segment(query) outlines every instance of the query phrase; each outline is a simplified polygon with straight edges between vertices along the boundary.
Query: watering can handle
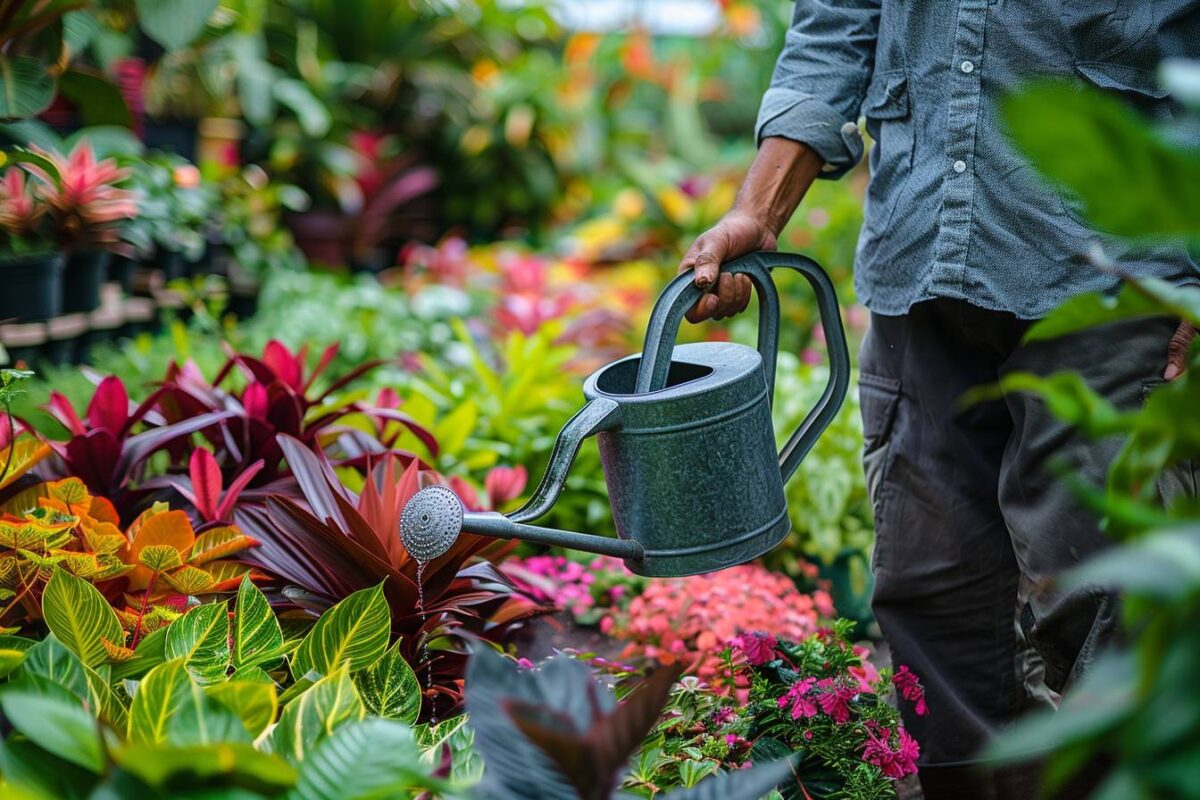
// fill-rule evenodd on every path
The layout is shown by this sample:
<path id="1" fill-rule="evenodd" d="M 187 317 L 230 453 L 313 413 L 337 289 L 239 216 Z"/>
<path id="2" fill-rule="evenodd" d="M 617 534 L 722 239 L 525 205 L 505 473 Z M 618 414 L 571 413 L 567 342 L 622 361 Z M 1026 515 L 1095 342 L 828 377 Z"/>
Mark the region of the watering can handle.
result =
<path id="1" fill-rule="evenodd" d="M 849 385 L 850 360 L 835 290 L 827 274 L 816 262 L 802 255 L 761 251 L 738 258 L 723 265 L 720 272 L 747 275 L 756 289 L 759 301 L 758 349 L 762 357 L 769 397 L 773 397 L 778 347 L 780 317 L 778 293 L 769 271 L 777 267 L 786 267 L 802 273 L 815 292 L 829 354 L 830 378 L 821 397 L 779 453 L 781 470 L 785 483 L 840 409 Z M 693 273 L 689 271 L 678 276 L 669 284 L 657 301 L 650 318 L 635 390 L 640 393 L 660 390 L 665 386 L 679 326 L 686 313 L 705 293 L 694 284 Z"/>

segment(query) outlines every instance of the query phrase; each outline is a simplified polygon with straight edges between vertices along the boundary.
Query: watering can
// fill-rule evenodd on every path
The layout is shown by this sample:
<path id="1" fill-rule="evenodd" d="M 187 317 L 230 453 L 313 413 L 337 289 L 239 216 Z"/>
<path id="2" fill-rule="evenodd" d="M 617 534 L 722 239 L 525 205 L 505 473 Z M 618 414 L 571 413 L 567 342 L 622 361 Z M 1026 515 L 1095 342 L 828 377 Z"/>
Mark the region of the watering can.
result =
<path id="1" fill-rule="evenodd" d="M 652 311 L 642 353 L 613 362 L 589 376 L 583 388 L 588 402 L 559 433 L 542 480 L 525 506 L 511 513 L 466 513 L 456 495 L 445 486 L 429 486 L 412 497 L 402 513 L 400 536 L 417 561 L 429 561 L 447 551 L 461 532 L 554 545 L 622 558 L 633 573 L 653 577 L 682 576 L 711 572 L 751 560 L 778 545 L 791 530 L 783 486 L 840 409 L 849 384 L 850 362 L 835 291 L 826 273 L 810 258 L 793 254 L 757 252 L 724 264 L 721 272 L 747 275 L 756 289 L 759 306 L 758 349 L 728 341 L 674 345 L 681 319 L 703 294 L 688 271 L 670 282 Z M 782 267 L 799 271 L 815 292 L 829 354 L 830 376 L 823 394 L 777 455 L 771 415 L 780 319 L 779 298 L 770 270 Z M 549 512 L 561 492 L 570 467 L 584 439 L 596 435 L 618 538 L 550 529 L 530 524 Z"/>

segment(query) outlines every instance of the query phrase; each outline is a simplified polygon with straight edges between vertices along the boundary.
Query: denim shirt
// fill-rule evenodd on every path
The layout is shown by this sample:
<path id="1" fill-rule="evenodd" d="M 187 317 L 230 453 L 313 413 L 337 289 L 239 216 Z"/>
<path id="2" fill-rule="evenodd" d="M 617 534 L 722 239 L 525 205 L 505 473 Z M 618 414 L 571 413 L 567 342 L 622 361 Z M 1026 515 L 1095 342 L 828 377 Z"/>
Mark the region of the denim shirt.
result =
<path id="1" fill-rule="evenodd" d="M 856 164 L 865 149 L 857 121 L 861 112 L 872 140 L 865 218 L 856 256 L 855 283 L 860 300 L 876 313 L 897 316 L 919 301 L 939 297 L 962 299 L 978 306 L 1038 319 L 1069 296 L 1085 291 L 1113 289 L 1118 280 L 1088 259 L 1096 244 L 1125 273 L 1193 283 L 1200 271 L 1181 247 L 1136 247 L 1087 226 L 1076 200 L 1045 182 L 1007 140 L 1000 127 L 998 101 L 1007 89 L 1034 75 L 1069 76 L 1118 93 L 1152 116 L 1170 118 L 1173 106 L 1156 81 L 1156 65 L 1167 56 L 1200 56 L 1200 0 L 796 0 L 794 18 L 755 126 L 757 137 L 780 136 L 809 144 L 825 160 L 826 177 L 839 177 Z"/>

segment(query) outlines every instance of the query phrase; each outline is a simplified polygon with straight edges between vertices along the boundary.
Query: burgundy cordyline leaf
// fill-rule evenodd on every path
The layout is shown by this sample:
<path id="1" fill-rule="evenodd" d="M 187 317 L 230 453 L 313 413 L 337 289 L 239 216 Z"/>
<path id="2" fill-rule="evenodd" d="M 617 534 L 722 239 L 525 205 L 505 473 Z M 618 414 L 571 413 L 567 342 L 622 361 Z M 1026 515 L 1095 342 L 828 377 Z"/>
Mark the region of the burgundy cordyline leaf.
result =
<path id="1" fill-rule="evenodd" d="M 299 391 L 303 394 L 307 393 L 316 379 L 324 372 L 340 350 L 340 344 L 335 342 L 327 347 L 323 352 L 321 357 L 317 365 L 309 376 L 304 381 Z"/>
<path id="2" fill-rule="evenodd" d="M 281 434 L 277 439 L 285 458 L 300 486 L 303 495 L 317 518 L 322 520 L 329 519 L 341 530 L 345 530 L 348 526 L 334 497 L 335 493 L 341 494 L 346 500 L 345 491 L 341 486 L 328 463 L 323 461 L 302 443 L 293 437 Z"/>
<path id="3" fill-rule="evenodd" d="M 166 390 L 159 387 L 136 407 L 130 402 L 131 410 L 121 431 L 121 436 L 128 436 L 134 425 L 143 420 L 157 426 L 165 426 L 168 422 L 154 410 L 159 403 Z"/>
<path id="4" fill-rule="evenodd" d="M 212 412 L 163 427 L 150 429 L 125 440 L 117 470 L 123 484 L 128 482 L 131 472 L 148 457 L 177 439 L 232 417 L 232 412 Z"/>
<path id="5" fill-rule="evenodd" d="M 353 562 L 345 558 L 340 548 L 331 546 L 310 531 L 311 517 L 306 520 L 295 513 L 297 506 L 280 507 L 287 498 L 271 497 L 265 506 L 239 506 L 234 513 L 234 521 L 243 532 L 259 541 L 261 545 L 246 556 L 247 561 L 258 565 L 286 582 L 323 596 L 331 606 L 334 599 L 344 597 L 363 586 L 361 572 Z"/>
<path id="6" fill-rule="evenodd" d="M 255 382 L 247 386 L 242 396 L 242 404 L 247 416 L 253 419 L 264 420 L 268 417 L 269 405 L 267 388 L 263 383 Z"/>
<path id="7" fill-rule="evenodd" d="M 81 436 L 86 433 L 86 429 L 68 399 L 57 391 L 52 391 L 50 397 L 47 411 L 74 436 Z"/>
<path id="8" fill-rule="evenodd" d="M 413 433 L 427 448 L 431 456 L 436 457 L 439 452 L 439 446 L 437 440 L 430 431 L 418 423 L 408 415 L 400 411 L 389 408 L 375 407 L 377 408 L 362 408 L 364 412 L 382 419 L 398 422 Z"/>
<path id="9" fill-rule="evenodd" d="M 300 356 L 294 355 L 282 342 L 272 339 L 266 345 L 263 352 L 262 363 L 273 372 L 276 379 L 281 381 L 295 391 L 302 391 L 303 367 L 303 349 Z"/>
<path id="10" fill-rule="evenodd" d="M 265 462 L 261 458 L 253 463 L 230 484 L 216 510 L 216 519 L 225 520 L 230 519 L 239 498 L 250 482 L 264 467 Z"/>
<path id="11" fill-rule="evenodd" d="M 129 414 L 129 398 L 123 382 L 115 376 L 109 376 L 103 380 L 94 393 L 89 403 L 86 413 L 89 428 L 106 430 L 115 436 L 121 436 Z"/>
<path id="12" fill-rule="evenodd" d="M 217 509 L 222 487 L 222 478 L 220 468 L 211 452 L 203 448 L 196 448 L 189 461 L 189 474 L 191 479 L 193 494 L 193 502 L 202 519 L 209 521 L 216 519 L 218 515 Z"/>
<path id="13" fill-rule="evenodd" d="M 115 436 L 105 429 L 91 431 L 82 436 L 75 436 L 64 445 L 64 457 L 69 473 L 80 478 L 92 493 L 108 496 L 117 488 L 118 469 L 121 453 L 121 445 Z"/>

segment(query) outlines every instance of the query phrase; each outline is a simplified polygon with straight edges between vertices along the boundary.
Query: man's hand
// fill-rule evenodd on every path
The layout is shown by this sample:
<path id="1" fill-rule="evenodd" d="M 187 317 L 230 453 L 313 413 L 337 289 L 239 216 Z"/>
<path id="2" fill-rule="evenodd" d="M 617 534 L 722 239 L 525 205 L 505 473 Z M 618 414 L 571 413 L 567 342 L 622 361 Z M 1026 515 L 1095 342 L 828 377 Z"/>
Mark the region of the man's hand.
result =
<path id="1" fill-rule="evenodd" d="M 739 313 L 747 307 L 753 289 L 748 276 L 720 274 L 721 264 L 754 251 L 776 249 L 778 235 L 822 168 L 821 158 L 805 144 L 779 137 L 767 137 L 763 141 L 742 185 L 732 210 L 693 243 L 681 261 L 679 272 L 695 268 L 695 285 L 707 293 L 685 316 L 693 323 L 708 319 L 719 319 Z"/>
<path id="2" fill-rule="evenodd" d="M 707 319 L 718 320 L 745 311 L 754 288 L 746 275 L 719 274 L 721 264 L 746 254 L 761 250 L 773 250 L 777 247 L 776 236 L 763 221 L 743 212 L 734 209 L 693 243 L 680 263 L 679 273 L 694 268 L 696 272 L 694 282 L 698 288 L 709 291 L 685 316 L 690 322 L 697 323 Z"/>
<path id="3" fill-rule="evenodd" d="M 1175 379 L 1186 370 L 1189 351 L 1192 342 L 1197 334 L 1197 329 L 1185 321 L 1178 328 L 1169 343 L 1167 364 L 1163 376 L 1165 380 L 1170 381 Z"/>

